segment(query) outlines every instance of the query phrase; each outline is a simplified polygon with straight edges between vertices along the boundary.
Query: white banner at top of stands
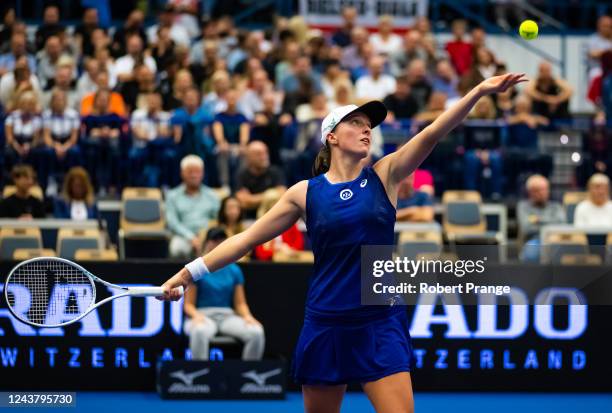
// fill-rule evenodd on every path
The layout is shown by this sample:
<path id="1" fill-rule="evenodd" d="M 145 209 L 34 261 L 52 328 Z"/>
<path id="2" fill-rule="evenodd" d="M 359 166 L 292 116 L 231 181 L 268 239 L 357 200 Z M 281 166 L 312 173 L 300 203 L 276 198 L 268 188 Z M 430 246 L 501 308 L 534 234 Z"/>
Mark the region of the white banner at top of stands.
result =
<path id="1" fill-rule="evenodd" d="M 341 12 L 343 7 L 350 6 L 356 7 L 358 14 L 358 24 L 368 27 L 377 27 L 379 17 L 383 15 L 390 15 L 394 17 L 394 26 L 400 28 L 412 25 L 416 17 L 426 15 L 428 8 L 428 0 L 300 0 L 300 15 L 304 16 L 306 21 L 310 26 L 321 27 L 337 27 L 342 25 L 342 21 Z"/>

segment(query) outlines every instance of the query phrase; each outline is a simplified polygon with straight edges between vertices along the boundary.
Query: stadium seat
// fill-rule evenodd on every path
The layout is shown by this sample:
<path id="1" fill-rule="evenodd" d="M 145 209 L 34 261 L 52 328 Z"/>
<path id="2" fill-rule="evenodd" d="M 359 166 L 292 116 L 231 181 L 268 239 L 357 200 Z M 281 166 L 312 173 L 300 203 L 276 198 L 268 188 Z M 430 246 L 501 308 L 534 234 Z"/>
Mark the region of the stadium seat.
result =
<path id="1" fill-rule="evenodd" d="M 20 249 L 42 249 L 42 238 L 40 228 L 0 228 L 0 259 L 12 261 L 15 250 Z"/>
<path id="2" fill-rule="evenodd" d="M 212 188 L 213 190 L 216 194 L 220 201 L 221 200 L 225 198 L 231 194 L 229 189 L 226 187 L 221 187 L 219 188 Z"/>
<path id="3" fill-rule="evenodd" d="M 42 188 L 38 185 L 34 185 L 30 190 L 30 195 L 42 201 L 44 198 Z M 12 195 L 16 192 L 16 187 L 13 185 L 8 185 L 4 187 L 2 194 L 2 198 L 6 198 Z"/>
<path id="4" fill-rule="evenodd" d="M 445 191 L 442 197 L 443 211 L 443 230 L 450 242 L 454 242 L 460 239 L 496 239 L 496 232 L 487 231 L 486 226 L 486 222 L 481 210 L 482 204 L 482 198 L 479 192 L 475 191 L 453 191 Z"/>
<path id="5" fill-rule="evenodd" d="M 28 260 L 29 259 L 39 257 L 54 257 L 57 255 L 53 249 L 44 249 L 36 248 L 32 249 L 26 248 L 17 248 L 13 253 L 13 260 L 18 261 Z"/>
<path id="6" fill-rule="evenodd" d="M 102 245 L 101 238 L 101 234 L 99 230 L 95 228 L 82 229 L 62 228 L 58 232 L 56 249 L 58 256 L 66 259 L 75 260 L 77 250 L 87 249 L 96 251 L 100 249 Z"/>
<path id="7" fill-rule="evenodd" d="M 436 231 L 402 231 L 399 236 L 398 249 L 398 253 L 400 257 L 405 257 L 411 260 L 415 260 L 421 254 L 437 254 L 438 257 L 442 250 L 442 236 L 440 232 Z"/>
<path id="8" fill-rule="evenodd" d="M 563 196 L 563 205 L 565 209 L 567 222 L 571 224 L 574 222 L 574 214 L 577 204 L 587 198 L 587 192 L 569 191 L 571 192 L 566 192 Z"/>
<path id="9" fill-rule="evenodd" d="M 561 256 L 561 265 L 602 265 L 603 261 L 600 255 L 594 254 L 565 254 Z"/>
<path id="10" fill-rule="evenodd" d="M 162 193 L 158 188 L 148 188 L 128 187 L 123 190 L 120 217 L 119 241 L 120 253 L 121 258 L 131 257 L 148 258 L 166 258 L 168 254 L 168 247 L 169 233 L 165 228 L 166 224 L 163 206 Z"/>
<path id="11" fill-rule="evenodd" d="M 118 256 L 117 251 L 113 249 L 104 249 L 97 250 L 83 249 L 77 249 L 75 253 L 75 261 L 118 261 Z"/>
<path id="12" fill-rule="evenodd" d="M 563 256 L 570 255 L 576 256 L 581 255 L 588 255 L 589 253 L 588 241 L 585 233 L 577 232 L 558 232 L 554 233 L 549 233 L 543 243 L 543 250 L 541 256 L 541 263 L 562 264 Z M 573 258 L 569 258 L 566 260 L 570 260 Z"/>

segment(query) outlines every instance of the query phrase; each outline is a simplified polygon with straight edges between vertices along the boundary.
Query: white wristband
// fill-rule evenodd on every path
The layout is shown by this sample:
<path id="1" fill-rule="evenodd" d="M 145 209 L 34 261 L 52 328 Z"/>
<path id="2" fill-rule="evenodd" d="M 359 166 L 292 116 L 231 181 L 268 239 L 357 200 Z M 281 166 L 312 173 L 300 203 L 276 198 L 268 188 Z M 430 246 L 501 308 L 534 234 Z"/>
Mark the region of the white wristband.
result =
<path id="1" fill-rule="evenodd" d="M 204 262 L 203 257 L 199 257 L 184 266 L 189 272 L 192 277 L 193 281 L 196 282 L 205 275 L 210 272 Z"/>

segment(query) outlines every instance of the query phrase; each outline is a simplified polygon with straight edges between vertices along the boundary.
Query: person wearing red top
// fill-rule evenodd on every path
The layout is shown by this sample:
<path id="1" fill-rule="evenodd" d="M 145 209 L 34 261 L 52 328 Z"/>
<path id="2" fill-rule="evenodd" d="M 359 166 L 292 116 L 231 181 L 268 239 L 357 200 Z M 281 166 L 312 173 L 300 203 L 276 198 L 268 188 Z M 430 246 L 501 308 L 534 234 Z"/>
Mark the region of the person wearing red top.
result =
<path id="1" fill-rule="evenodd" d="M 264 244 L 259 245 L 255 247 L 253 255 L 256 260 L 267 261 L 271 261 L 276 250 L 283 250 L 304 251 L 304 238 L 302 234 L 299 230 L 296 223 L 280 236 Z"/>
<path id="2" fill-rule="evenodd" d="M 453 40 L 447 43 L 445 48 L 455 69 L 459 76 L 465 74 L 470 68 L 472 64 L 472 52 L 473 48 L 472 44 L 467 42 L 463 39 L 465 35 L 467 25 L 465 20 L 455 20 L 452 24 L 452 32 L 454 37 Z"/>
<path id="3" fill-rule="evenodd" d="M 253 252 L 253 258 L 257 260 L 266 261 L 272 260 L 275 253 L 280 252 L 290 256 L 294 256 L 296 252 L 304 250 L 304 238 L 302 234 L 295 223 L 279 236 L 263 244 L 256 246 Z M 282 193 L 274 189 L 266 192 L 257 213 L 258 218 L 262 216 L 274 206 L 280 198 Z"/>

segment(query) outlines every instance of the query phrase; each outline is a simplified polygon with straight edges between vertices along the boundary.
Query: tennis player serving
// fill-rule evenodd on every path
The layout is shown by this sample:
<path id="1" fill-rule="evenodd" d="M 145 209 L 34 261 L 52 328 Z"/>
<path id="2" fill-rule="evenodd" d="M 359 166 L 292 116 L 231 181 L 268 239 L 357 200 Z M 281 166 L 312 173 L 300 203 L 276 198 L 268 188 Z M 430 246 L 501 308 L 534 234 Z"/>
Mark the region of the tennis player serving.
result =
<path id="1" fill-rule="evenodd" d="M 414 408 L 410 371 L 413 358 L 406 311 L 400 306 L 363 306 L 360 300 L 360 251 L 362 245 L 393 245 L 398 184 L 419 166 L 443 137 L 463 121 L 477 101 L 483 96 L 502 92 L 519 83 L 526 81 L 525 75 L 512 73 L 485 80 L 394 153 L 385 156 L 372 167 L 363 167 L 363 161 L 369 154 L 372 128 L 384 121 L 388 111 L 381 102 L 373 101 L 360 106 L 350 105 L 336 108 L 322 121 L 321 138 L 324 145 L 315 161 L 315 177 L 293 185 L 272 209 L 246 230 L 228 239 L 203 257 L 197 258 L 163 284 L 164 300 L 175 300 L 181 297 L 175 287 L 188 288 L 191 283 L 239 259 L 256 246 L 275 238 L 301 218 L 305 219 L 315 258 L 313 273 L 307 295 L 304 323 L 293 358 L 293 376 L 302 386 L 306 413 L 339 412 L 347 383 L 359 382 L 378 413 L 395 412 L 412 412 Z"/>

